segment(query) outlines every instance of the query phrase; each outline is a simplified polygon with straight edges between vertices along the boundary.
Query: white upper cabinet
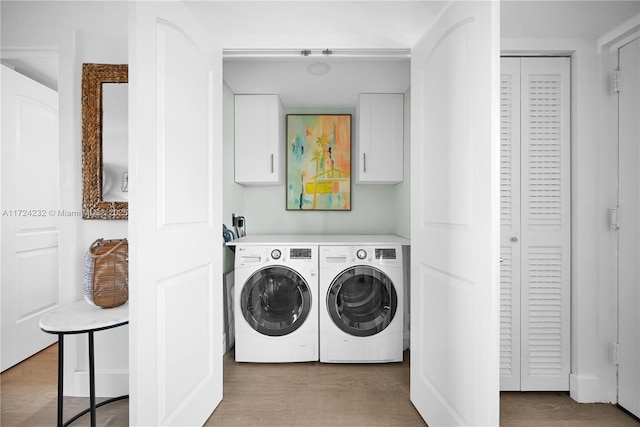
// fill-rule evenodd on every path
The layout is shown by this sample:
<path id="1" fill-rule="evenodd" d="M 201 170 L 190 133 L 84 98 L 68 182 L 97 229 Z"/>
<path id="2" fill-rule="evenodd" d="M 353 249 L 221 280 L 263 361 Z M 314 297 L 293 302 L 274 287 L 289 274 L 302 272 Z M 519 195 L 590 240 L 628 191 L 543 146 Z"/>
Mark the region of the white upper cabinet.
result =
<path id="1" fill-rule="evenodd" d="M 283 183 L 284 173 L 284 115 L 283 108 L 278 95 L 235 95 L 235 183 L 250 185 L 279 184 Z"/>
<path id="2" fill-rule="evenodd" d="M 357 112 L 357 135 L 355 164 L 356 168 L 356 184 L 396 184 L 403 181 L 403 112 L 404 103 L 403 94 L 360 94 Z"/>

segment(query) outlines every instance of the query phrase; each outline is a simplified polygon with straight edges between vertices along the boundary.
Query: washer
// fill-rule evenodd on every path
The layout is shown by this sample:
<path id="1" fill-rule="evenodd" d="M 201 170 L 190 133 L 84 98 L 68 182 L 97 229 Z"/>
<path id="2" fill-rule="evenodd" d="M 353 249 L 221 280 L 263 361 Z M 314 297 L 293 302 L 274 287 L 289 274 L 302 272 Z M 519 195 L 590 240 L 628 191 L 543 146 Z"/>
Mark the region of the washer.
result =
<path id="1" fill-rule="evenodd" d="M 235 300 L 234 304 L 235 322 L 235 360 L 239 362 L 299 362 L 319 360 L 318 337 L 318 246 L 296 246 L 296 247 L 270 245 L 268 246 L 237 246 L 235 260 Z"/>
<path id="2" fill-rule="evenodd" d="M 331 363 L 372 363 L 399 362 L 403 360 L 403 267 L 401 246 L 319 246 L 320 264 L 319 292 L 324 303 L 320 311 L 320 361 Z"/>

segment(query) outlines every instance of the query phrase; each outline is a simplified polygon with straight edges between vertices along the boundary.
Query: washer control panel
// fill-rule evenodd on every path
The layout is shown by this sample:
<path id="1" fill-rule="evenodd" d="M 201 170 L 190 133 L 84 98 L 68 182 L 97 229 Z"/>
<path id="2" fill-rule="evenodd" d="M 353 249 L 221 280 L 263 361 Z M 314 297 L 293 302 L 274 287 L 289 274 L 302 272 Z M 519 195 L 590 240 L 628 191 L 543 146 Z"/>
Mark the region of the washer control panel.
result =
<path id="1" fill-rule="evenodd" d="M 310 247 L 278 247 L 272 246 L 268 247 L 260 246 L 236 246 L 235 265 L 236 268 L 259 265 L 262 264 L 266 265 L 270 263 L 275 262 L 282 264 L 301 263 L 312 265 L 317 264 L 317 249 Z"/>

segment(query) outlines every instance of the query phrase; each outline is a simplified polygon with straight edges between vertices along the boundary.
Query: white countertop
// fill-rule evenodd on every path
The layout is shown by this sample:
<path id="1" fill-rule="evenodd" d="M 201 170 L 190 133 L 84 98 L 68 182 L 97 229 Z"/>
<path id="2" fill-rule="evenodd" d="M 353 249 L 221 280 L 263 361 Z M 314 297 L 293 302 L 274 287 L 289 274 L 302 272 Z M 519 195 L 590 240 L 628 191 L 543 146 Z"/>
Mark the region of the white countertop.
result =
<path id="1" fill-rule="evenodd" d="M 236 246 L 244 245 L 248 246 L 269 245 L 273 244 L 282 245 L 298 245 L 302 244 L 315 245 L 369 245 L 373 246 L 380 245 L 410 245 L 410 240 L 396 235 L 249 235 L 226 243 L 227 246 Z"/>
<path id="2" fill-rule="evenodd" d="M 39 325 L 42 330 L 49 333 L 79 333 L 99 330 L 122 325 L 128 323 L 128 303 L 112 308 L 105 309 L 92 305 L 82 299 L 81 301 L 62 305 L 46 314 L 40 319 Z"/>

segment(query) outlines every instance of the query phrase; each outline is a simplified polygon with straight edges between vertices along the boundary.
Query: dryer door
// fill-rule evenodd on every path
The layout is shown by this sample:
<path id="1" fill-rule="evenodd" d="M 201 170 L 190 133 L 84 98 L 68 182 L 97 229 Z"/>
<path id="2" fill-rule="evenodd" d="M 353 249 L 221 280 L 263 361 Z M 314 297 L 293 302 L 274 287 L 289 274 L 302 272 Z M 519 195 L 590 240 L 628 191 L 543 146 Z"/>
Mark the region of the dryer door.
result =
<path id="1" fill-rule="evenodd" d="M 271 266 L 257 271 L 246 281 L 242 290 L 240 305 L 244 317 L 251 327 L 262 334 L 270 336 L 281 336 L 286 335 L 296 330 L 303 324 L 311 309 L 311 289 L 305 280 L 295 271 L 289 268 L 281 266 Z"/>
<path id="2" fill-rule="evenodd" d="M 392 321 L 396 313 L 398 303 L 396 290 L 390 278 L 383 272 L 375 268 L 367 266 L 354 266 L 340 273 L 333 281 L 327 293 L 327 308 L 332 321 L 343 331 L 353 336 L 364 337 L 375 335 L 385 329 Z"/>

